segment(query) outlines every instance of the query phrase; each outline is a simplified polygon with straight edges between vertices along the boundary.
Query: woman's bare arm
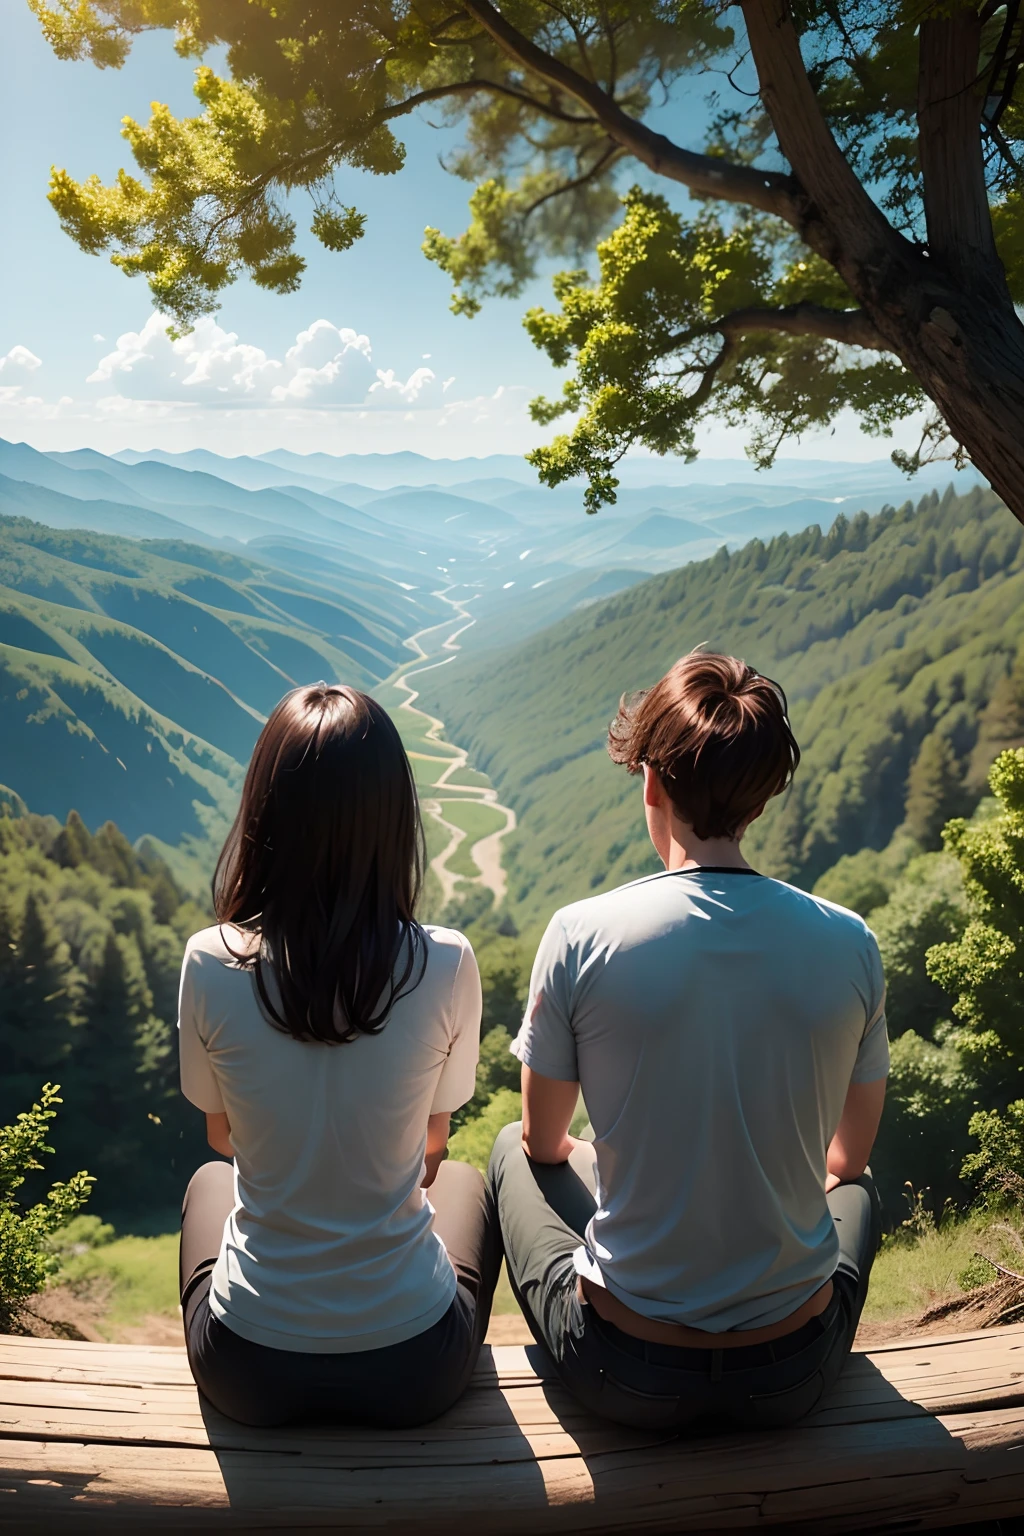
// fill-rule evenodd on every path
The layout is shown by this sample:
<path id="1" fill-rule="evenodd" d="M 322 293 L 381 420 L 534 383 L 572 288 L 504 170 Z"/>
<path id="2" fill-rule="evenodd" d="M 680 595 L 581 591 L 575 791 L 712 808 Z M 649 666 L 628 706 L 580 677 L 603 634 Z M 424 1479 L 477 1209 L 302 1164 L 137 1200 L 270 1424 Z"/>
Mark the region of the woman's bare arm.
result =
<path id="1" fill-rule="evenodd" d="M 425 1158 L 426 1172 L 421 1187 L 428 1188 L 433 1184 L 440 1166 L 445 1157 L 450 1127 L 450 1111 L 431 1115 L 428 1120 L 427 1139 Z"/>
<path id="2" fill-rule="evenodd" d="M 234 1159 L 234 1151 L 231 1141 L 230 1127 L 227 1114 L 223 1112 L 216 1113 L 206 1113 L 207 1139 L 211 1148 L 229 1159 Z"/>

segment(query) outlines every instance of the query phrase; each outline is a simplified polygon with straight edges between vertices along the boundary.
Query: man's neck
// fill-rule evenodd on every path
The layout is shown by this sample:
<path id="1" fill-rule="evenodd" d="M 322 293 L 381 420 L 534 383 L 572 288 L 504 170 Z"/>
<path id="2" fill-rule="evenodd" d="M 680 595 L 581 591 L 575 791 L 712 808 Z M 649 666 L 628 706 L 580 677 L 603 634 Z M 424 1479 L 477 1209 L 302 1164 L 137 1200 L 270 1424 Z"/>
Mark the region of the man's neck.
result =
<path id="1" fill-rule="evenodd" d="M 666 866 L 669 873 L 695 867 L 747 870 L 751 868 L 742 854 L 739 840 L 726 838 L 700 839 L 688 834 L 682 841 L 673 831 Z"/>

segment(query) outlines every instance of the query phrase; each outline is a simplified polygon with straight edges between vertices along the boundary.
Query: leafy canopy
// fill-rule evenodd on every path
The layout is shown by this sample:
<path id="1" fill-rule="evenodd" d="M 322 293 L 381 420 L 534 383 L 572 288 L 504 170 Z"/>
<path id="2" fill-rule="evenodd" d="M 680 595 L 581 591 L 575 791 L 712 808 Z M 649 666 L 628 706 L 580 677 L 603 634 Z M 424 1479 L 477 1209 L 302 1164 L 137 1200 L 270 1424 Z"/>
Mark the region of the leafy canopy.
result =
<path id="1" fill-rule="evenodd" d="M 587 475 L 589 510 L 615 497 L 617 460 L 633 445 L 694 457 L 696 428 L 709 413 L 752 428 L 751 455 L 766 465 L 784 440 L 853 408 L 867 432 L 884 435 L 926 395 L 850 290 L 850 264 L 824 225 L 780 116 L 798 114 L 822 166 L 837 145 L 852 175 L 843 188 L 848 225 L 875 224 L 893 260 L 917 259 L 933 233 L 923 170 L 927 142 L 949 141 L 949 91 L 922 95 L 924 22 L 958 25 L 980 64 L 967 89 L 970 140 L 980 134 L 983 186 L 1010 295 L 1024 302 L 1024 73 L 1024 29 L 1019 4 L 980 0 L 801 0 L 789 8 L 762 0 L 511 0 L 499 8 L 483 0 L 123 0 L 29 0 L 58 56 L 118 68 L 138 32 L 171 29 L 179 54 L 196 59 L 197 115 L 179 119 L 158 103 L 148 124 L 123 120 L 137 173 L 122 170 L 112 185 L 54 170 L 50 197 L 64 227 L 86 252 L 106 252 L 128 275 L 144 274 L 157 304 L 187 330 L 242 273 L 273 292 L 293 291 L 305 264 L 295 244 L 302 192 L 309 195 L 308 227 L 328 250 L 343 252 L 365 233 L 365 216 L 341 199 L 335 179 L 349 167 L 394 176 L 404 165 L 400 120 L 418 109 L 464 133 L 449 169 L 473 184 L 469 227 L 458 237 L 428 229 L 423 250 L 454 282 L 453 309 L 470 316 L 489 294 L 517 295 L 545 257 L 577 262 L 555 280 L 556 309 L 527 316 L 529 335 L 569 377 L 560 399 L 533 403 L 541 424 L 571 411 L 576 424 L 532 457 L 546 483 Z M 685 149 L 650 125 L 653 111 L 704 98 L 700 149 Z M 781 106 L 754 73 L 784 29 L 791 30 L 797 68 Z M 938 449 L 947 429 L 936 415 L 907 468 Z M 204 61 L 214 48 L 225 51 L 224 75 Z M 598 241 L 596 270 L 578 266 Z"/>

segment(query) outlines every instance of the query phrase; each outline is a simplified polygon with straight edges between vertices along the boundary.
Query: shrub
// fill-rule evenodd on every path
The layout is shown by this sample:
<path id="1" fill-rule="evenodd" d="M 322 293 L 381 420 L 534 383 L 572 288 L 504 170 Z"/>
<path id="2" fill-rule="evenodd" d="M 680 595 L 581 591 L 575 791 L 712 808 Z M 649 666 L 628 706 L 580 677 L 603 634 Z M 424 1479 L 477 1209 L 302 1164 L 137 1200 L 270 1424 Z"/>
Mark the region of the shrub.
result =
<path id="1" fill-rule="evenodd" d="M 872 1157 L 872 1168 L 890 1220 L 901 1209 L 905 1184 L 930 1191 L 931 1202 L 941 1207 L 945 1201 L 962 1195 L 961 1166 L 970 1148 L 968 1120 L 977 1103 L 977 1085 L 963 1063 L 959 1049 L 940 1027 L 938 1042 L 928 1041 L 911 1030 L 892 1040 L 891 1067 L 884 1114 Z"/>
<path id="2" fill-rule="evenodd" d="M 51 1243 L 52 1237 L 74 1217 L 88 1199 L 93 1179 L 88 1173 L 79 1172 L 66 1182 L 54 1183 L 44 1200 L 22 1211 L 15 1196 L 29 1172 L 42 1169 L 41 1155 L 53 1152 L 46 1142 L 49 1124 L 56 1116 L 55 1105 L 62 1103 L 57 1085 L 45 1084 L 37 1102 L 11 1125 L 0 1128 L 0 1327 L 9 1325 L 28 1298 L 39 1291 L 59 1268 L 62 1259 Z"/>
<path id="3" fill-rule="evenodd" d="M 495 1138 L 504 1125 L 520 1119 L 522 1114 L 521 1094 L 507 1087 L 493 1094 L 485 1107 L 479 1115 L 465 1124 L 452 1137 L 449 1143 L 450 1156 L 456 1160 L 469 1163 L 482 1171 L 486 1171 Z"/>

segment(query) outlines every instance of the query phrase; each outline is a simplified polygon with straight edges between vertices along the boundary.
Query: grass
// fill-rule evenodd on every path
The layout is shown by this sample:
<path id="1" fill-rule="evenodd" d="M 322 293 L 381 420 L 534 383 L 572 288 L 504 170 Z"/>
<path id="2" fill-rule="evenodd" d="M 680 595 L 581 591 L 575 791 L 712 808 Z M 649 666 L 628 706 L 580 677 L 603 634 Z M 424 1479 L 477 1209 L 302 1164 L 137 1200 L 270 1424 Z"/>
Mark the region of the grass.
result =
<path id="1" fill-rule="evenodd" d="M 1013 1269 L 1021 1270 L 1024 1245 L 1017 1220 L 980 1211 L 929 1230 L 887 1239 L 874 1264 L 863 1320 L 875 1323 L 893 1322 L 921 1311 L 938 1297 L 961 1289 L 960 1278 L 974 1266 L 977 1279 L 995 1278 L 975 1262 L 975 1254 L 980 1251 Z M 68 1258 L 57 1283 L 84 1289 L 106 1303 L 99 1329 L 109 1339 L 153 1316 L 176 1318 L 178 1313 L 177 1268 L 178 1234 L 170 1233 L 152 1237 L 125 1236 Z M 505 1089 L 478 1122 L 471 1122 L 452 1138 L 452 1155 L 484 1167 L 497 1129 L 519 1113 L 519 1098 Z M 518 1310 L 503 1266 L 493 1305 L 495 1315 L 512 1315 Z"/>
<path id="2" fill-rule="evenodd" d="M 463 766 L 450 776 L 446 786 L 453 788 L 465 787 L 470 788 L 485 788 L 490 787 L 490 781 L 487 775 L 467 766 Z"/>
<path id="3" fill-rule="evenodd" d="M 179 1304 L 178 1285 L 178 1234 L 174 1232 L 152 1237 L 126 1236 L 73 1256 L 66 1261 L 60 1273 L 59 1282 L 95 1291 L 108 1299 L 100 1331 L 112 1338 L 121 1328 L 133 1326 L 149 1316 L 177 1317 Z"/>
<path id="4" fill-rule="evenodd" d="M 1024 1245 L 1017 1222 L 1003 1215 L 978 1210 L 956 1220 L 948 1220 L 911 1238 L 900 1237 L 887 1239 L 874 1264 L 864 1314 L 865 1322 L 886 1322 L 919 1312 L 938 1296 L 962 1289 L 961 1279 L 971 1267 L 979 1269 L 974 1256 L 979 1252 L 1015 1270 L 1021 1270 Z M 996 1275 L 991 1271 L 983 1278 L 994 1279 Z"/>
<path id="5" fill-rule="evenodd" d="M 445 820 L 465 831 L 467 835 L 447 861 L 448 867 L 453 874 L 471 879 L 479 878 L 480 872 L 472 856 L 472 849 L 479 840 L 504 827 L 505 817 L 491 807 L 476 801 L 447 801 L 442 804 L 442 813 Z"/>

